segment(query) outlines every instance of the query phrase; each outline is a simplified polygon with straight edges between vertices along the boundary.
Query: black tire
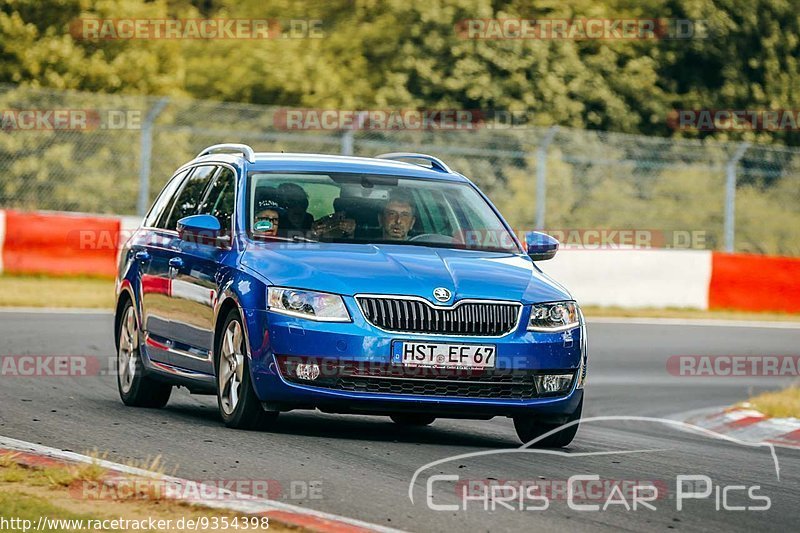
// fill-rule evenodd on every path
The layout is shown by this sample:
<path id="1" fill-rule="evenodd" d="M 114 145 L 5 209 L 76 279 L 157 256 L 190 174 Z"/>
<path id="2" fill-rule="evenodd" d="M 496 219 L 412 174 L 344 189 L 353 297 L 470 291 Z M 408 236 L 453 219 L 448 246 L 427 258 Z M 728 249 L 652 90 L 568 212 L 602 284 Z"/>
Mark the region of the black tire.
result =
<path id="1" fill-rule="evenodd" d="M 157 408 L 162 408 L 168 403 L 172 390 L 172 386 L 146 375 L 141 356 L 139 328 L 134 309 L 131 301 L 127 301 L 119 316 L 119 333 L 117 341 L 117 381 L 120 398 L 125 405 L 134 407 Z"/>
<path id="2" fill-rule="evenodd" d="M 564 425 L 565 424 L 541 423 L 534 417 L 522 416 L 520 417 L 514 417 L 514 426 L 520 440 L 525 444 L 548 432 Z M 533 444 L 532 443 L 531 448 L 558 448 L 567 446 L 572 442 L 579 428 L 579 423 L 576 423 Z M 570 416 L 566 423 L 578 421 L 581 419 L 583 400 L 582 398 L 576 410 Z"/>
<path id="3" fill-rule="evenodd" d="M 253 388 L 249 368 L 249 356 L 244 336 L 244 330 L 241 319 L 237 310 L 232 309 L 226 318 L 219 336 L 215 341 L 215 362 L 218 406 L 220 414 L 226 426 L 233 429 L 254 430 L 265 429 L 274 423 L 278 416 L 278 412 L 269 412 L 265 411 Z M 236 362 L 233 367 L 223 344 L 226 340 L 226 336 L 231 327 L 238 328 L 240 335 L 236 349 Z M 231 388 L 237 389 L 237 401 L 232 403 L 230 394 Z M 234 377 L 235 374 L 235 379 L 227 379 L 225 384 L 221 383 L 225 376 Z M 222 366 L 228 364 L 227 368 Z"/>
<path id="4" fill-rule="evenodd" d="M 423 414 L 407 413 L 393 414 L 390 417 L 392 421 L 399 425 L 406 426 L 418 426 L 416 427 L 426 426 L 431 424 L 437 419 L 433 416 Z"/>

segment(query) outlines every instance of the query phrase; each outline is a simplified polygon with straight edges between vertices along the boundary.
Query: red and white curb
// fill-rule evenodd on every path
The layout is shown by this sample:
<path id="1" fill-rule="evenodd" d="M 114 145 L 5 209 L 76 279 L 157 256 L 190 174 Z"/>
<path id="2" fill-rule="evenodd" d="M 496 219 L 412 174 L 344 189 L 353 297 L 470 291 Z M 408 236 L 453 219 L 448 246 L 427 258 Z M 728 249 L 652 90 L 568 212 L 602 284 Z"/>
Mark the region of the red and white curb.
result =
<path id="1" fill-rule="evenodd" d="M 171 499 L 209 508 L 247 514 L 265 516 L 278 523 L 320 533 L 360 533 L 364 532 L 401 533 L 403 531 L 337 515 L 313 510 L 269 499 L 256 497 L 175 477 L 165 475 L 67 451 L 0 436 L 0 455 L 11 453 L 15 454 L 15 462 L 32 467 L 62 466 L 66 464 L 95 464 L 110 471 L 102 480 L 103 485 L 112 488 L 129 486 L 131 477 L 143 478 L 179 486 L 197 485 L 199 491 L 190 491 L 194 494 L 200 493 L 205 496 L 201 501 L 195 497 L 188 499 L 172 494 L 164 496 Z"/>
<path id="2" fill-rule="evenodd" d="M 770 418 L 745 404 L 741 406 L 704 409 L 687 413 L 680 417 L 682 421 L 746 442 L 771 444 L 782 447 L 800 449 L 800 419 L 794 418 Z"/>

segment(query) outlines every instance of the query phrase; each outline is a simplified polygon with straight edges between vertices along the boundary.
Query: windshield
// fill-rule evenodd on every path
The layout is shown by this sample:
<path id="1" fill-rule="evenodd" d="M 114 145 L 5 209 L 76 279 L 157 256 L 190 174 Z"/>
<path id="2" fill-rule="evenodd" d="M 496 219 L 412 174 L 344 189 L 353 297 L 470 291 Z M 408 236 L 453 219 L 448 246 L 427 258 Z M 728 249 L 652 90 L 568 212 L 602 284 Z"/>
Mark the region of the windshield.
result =
<path id="1" fill-rule="evenodd" d="M 250 174 L 248 205 L 249 230 L 252 237 L 257 239 L 284 241 L 312 241 L 387 244 L 402 244 L 519 253 L 517 244 L 502 222 L 489 205 L 473 187 L 466 183 L 376 175 L 353 174 L 263 173 L 255 172 Z"/>

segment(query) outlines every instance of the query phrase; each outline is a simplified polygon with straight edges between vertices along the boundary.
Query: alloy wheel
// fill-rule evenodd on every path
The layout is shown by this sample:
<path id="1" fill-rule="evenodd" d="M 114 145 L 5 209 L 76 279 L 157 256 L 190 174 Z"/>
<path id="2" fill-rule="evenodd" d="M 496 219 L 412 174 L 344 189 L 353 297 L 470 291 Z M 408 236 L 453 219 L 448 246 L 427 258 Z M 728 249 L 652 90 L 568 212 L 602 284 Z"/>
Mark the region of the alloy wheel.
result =
<path id="1" fill-rule="evenodd" d="M 133 307 L 128 307 L 125 315 L 121 323 L 118 356 L 118 370 L 120 374 L 120 386 L 122 390 L 126 394 L 130 392 L 135 377 L 138 354 L 139 343 L 138 328 Z"/>
<path id="2" fill-rule="evenodd" d="M 236 409 L 240 401 L 244 367 L 244 356 L 242 328 L 237 320 L 230 322 L 224 334 L 219 365 L 219 391 L 222 408 L 227 415 L 231 415 Z"/>

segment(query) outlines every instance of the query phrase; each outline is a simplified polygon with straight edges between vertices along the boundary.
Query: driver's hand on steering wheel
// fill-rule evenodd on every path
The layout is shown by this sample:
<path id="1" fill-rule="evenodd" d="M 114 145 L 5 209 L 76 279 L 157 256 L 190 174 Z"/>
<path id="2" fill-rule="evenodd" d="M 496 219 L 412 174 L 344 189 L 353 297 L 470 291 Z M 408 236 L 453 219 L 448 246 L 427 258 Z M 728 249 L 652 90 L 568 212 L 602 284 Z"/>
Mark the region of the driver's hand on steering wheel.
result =
<path id="1" fill-rule="evenodd" d="M 337 238 L 347 237 L 352 238 L 356 227 L 356 223 L 354 219 L 346 217 L 345 212 L 338 212 L 321 218 L 314 222 L 312 228 L 320 237 Z"/>

